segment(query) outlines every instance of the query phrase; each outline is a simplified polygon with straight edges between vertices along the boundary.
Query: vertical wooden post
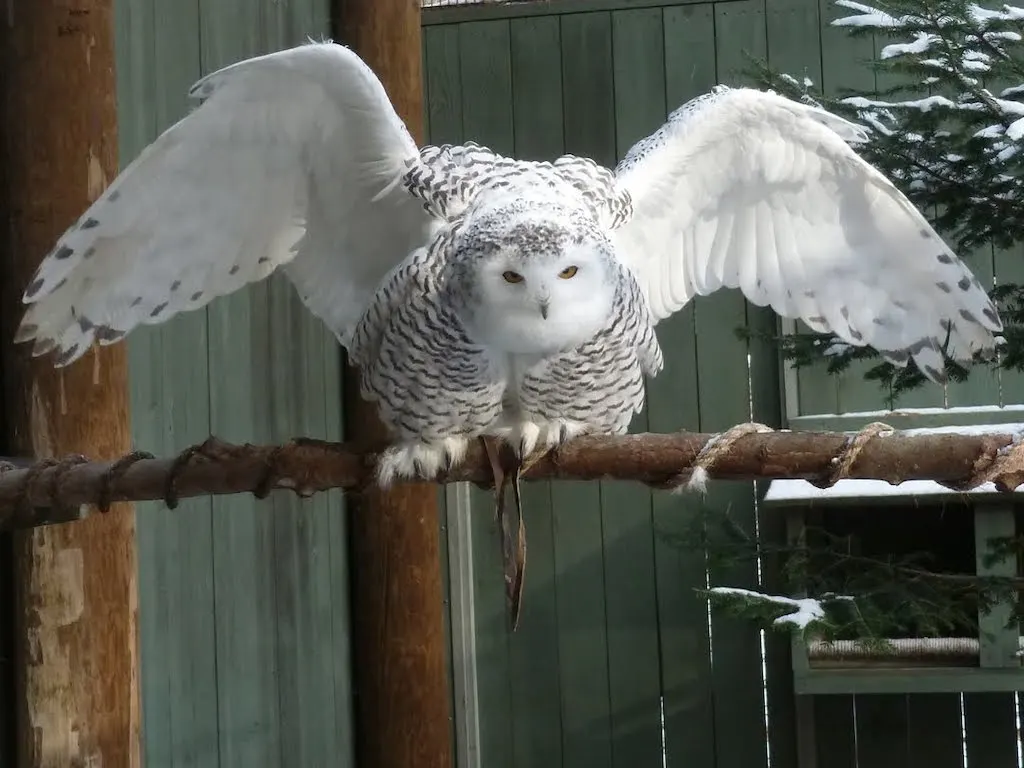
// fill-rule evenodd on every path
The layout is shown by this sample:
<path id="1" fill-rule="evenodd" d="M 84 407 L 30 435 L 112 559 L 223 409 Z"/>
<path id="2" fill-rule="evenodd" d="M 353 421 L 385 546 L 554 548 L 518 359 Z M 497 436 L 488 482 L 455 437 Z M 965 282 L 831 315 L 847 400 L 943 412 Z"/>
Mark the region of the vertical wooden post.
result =
<path id="1" fill-rule="evenodd" d="M 2 100 L 0 209 L 5 213 L 0 249 L 0 320 L 7 450 L 16 456 L 61 457 L 76 451 L 97 459 L 120 456 L 130 448 L 126 355 L 124 345 L 95 349 L 73 366 L 55 371 L 51 358 L 30 359 L 26 348 L 10 343 L 23 309 L 19 298 L 35 267 L 62 233 L 117 174 L 117 148 L 112 0 L 8 0 L 0 30 Z M 97 766 L 123 768 L 139 765 L 134 514 L 131 505 L 120 505 L 82 521 L 16 534 L 11 542 L 15 604 L 0 607 L 15 623 L 18 767 Z"/>
<path id="2" fill-rule="evenodd" d="M 353 562 L 353 655 L 356 703 L 357 756 L 359 764 L 381 768 L 449 768 L 453 764 L 447 678 L 440 564 L 438 488 L 431 484 L 407 484 L 386 493 L 370 490 L 358 501 L 350 518 Z M 392 101 L 416 141 L 423 142 L 423 104 L 419 0 L 334 0 L 334 27 L 339 41 L 353 48 L 380 77 Z M 347 375 L 346 431 L 348 439 L 365 440 L 384 435 L 374 407 L 359 399 L 357 377 Z"/>

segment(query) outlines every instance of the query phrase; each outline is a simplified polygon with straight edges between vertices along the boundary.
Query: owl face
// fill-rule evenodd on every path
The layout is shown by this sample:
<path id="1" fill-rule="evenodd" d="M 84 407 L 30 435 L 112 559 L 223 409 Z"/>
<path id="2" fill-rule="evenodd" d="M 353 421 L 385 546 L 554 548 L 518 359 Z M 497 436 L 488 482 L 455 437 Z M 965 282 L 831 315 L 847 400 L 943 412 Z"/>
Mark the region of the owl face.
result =
<path id="1" fill-rule="evenodd" d="M 614 256 L 605 238 L 565 238 L 556 244 L 542 237 L 528 244 L 518 240 L 508 241 L 475 262 L 472 275 L 476 300 L 468 325 L 480 343 L 510 354 L 550 354 L 575 347 L 591 338 L 604 327 L 612 310 L 615 293 Z"/>

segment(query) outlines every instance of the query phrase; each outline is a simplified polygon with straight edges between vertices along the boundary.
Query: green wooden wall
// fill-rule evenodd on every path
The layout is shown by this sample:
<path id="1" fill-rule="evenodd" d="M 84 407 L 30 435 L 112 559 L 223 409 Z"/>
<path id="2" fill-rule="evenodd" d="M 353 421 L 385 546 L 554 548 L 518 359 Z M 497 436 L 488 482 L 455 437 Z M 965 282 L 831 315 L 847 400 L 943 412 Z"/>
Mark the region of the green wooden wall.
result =
<path id="1" fill-rule="evenodd" d="M 664 537 L 698 515 L 702 503 L 753 527 L 762 489 L 746 483 L 717 483 L 704 501 L 617 483 L 558 483 L 530 484 L 526 496 L 529 551 L 523 613 L 518 633 L 506 629 L 498 542 L 486 493 L 473 492 L 471 553 L 474 600 L 452 614 L 473 623 L 475 658 L 454 658 L 455 667 L 472 666 L 478 679 L 479 759 L 464 766 L 661 766 L 663 750 L 669 766 L 740 768 L 768 766 L 796 768 L 798 719 L 817 735 L 799 748 L 816 755 L 819 768 L 963 765 L 962 714 L 966 725 L 966 748 L 971 768 L 1018 765 L 1015 694 L 830 695 L 793 699 L 788 643 L 767 637 L 763 673 L 760 638 L 748 625 L 709 614 L 694 590 L 710 583 L 749 586 L 759 584 L 754 568 L 709 572 L 700 556 L 682 556 Z M 636 140 L 657 128 L 671 109 L 716 83 L 741 84 L 748 53 L 833 90 L 843 86 L 874 87 L 874 41 L 854 41 L 828 23 L 838 12 L 829 0 L 560 0 L 423 11 L 429 139 L 435 143 L 474 140 L 522 158 L 552 158 L 563 152 L 582 153 L 612 166 Z M 699 299 L 659 328 L 667 369 L 648 387 L 649 408 L 634 421 L 633 431 L 718 430 L 751 418 L 778 426 L 789 415 L 884 409 L 884 393 L 854 370 L 836 380 L 815 369 L 784 375 L 772 350 L 736 339 L 735 327 L 775 328 L 774 315 L 747 303 L 734 291 Z M 926 388 L 899 401 L 902 407 L 1019 402 L 1024 394 L 1019 376 L 981 373 L 962 385 Z M 1021 255 L 989 252 L 970 255 L 980 279 L 1020 279 Z M 760 536 L 776 540 L 783 535 L 778 516 L 761 516 Z M 768 563 L 762 577 L 770 588 L 773 571 Z"/>
<path id="2" fill-rule="evenodd" d="M 152 503 L 138 506 L 141 674 L 144 764 L 149 768 L 177 766 L 258 768 L 262 766 L 351 766 L 352 748 L 345 521 L 340 494 L 332 493 L 301 503 L 284 494 L 259 503 L 246 495 L 186 501 L 174 512 Z M 332 337 L 305 311 L 288 283 L 278 277 L 159 328 L 136 331 L 129 343 L 134 443 L 140 448 L 165 456 L 214 435 L 233 441 L 278 442 L 300 434 L 337 440 L 341 432 L 339 350 Z M 116 7 L 117 72 L 122 164 L 127 162 L 162 130 L 187 112 L 186 91 L 200 75 L 239 59 L 328 33 L 328 0 L 195 0 L 187 4 L 153 0 L 117 0 Z"/>
<path id="3" fill-rule="evenodd" d="M 693 592 L 707 580 L 703 560 L 681 556 L 655 529 L 669 533 L 700 512 L 698 499 L 651 492 L 630 483 L 531 483 L 526 493 L 529 552 L 522 621 L 515 635 L 506 631 L 498 544 L 485 493 L 475 494 L 472 556 L 475 592 L 476 672 L 479 682 L 480 764 L 490 766 L 660 766 L 664 747 L 671 765 L 756 766 L 766 764 L 764 703 L 759 637 L 738 622 L 715 616 L 709 633 L 706 606 Z M 550 14 L 501 18 L 501 8 L 424 11 L 429 138 L 434 142 L 476 140 L 518 157 L 549 158 L 571 151 L 613 165 L 635 141 L 658 127 L 672 108 L 742 68 L 742 44 L 762 52 L 766 43 L 764 2 L 743 1 L 558 14 L 559 3 L 549 3 Z M 700 302 L 667 322 L 659 334 L 668 353 L 666 371 L 649 386 L 649 408 L 634 421 L 633 430 L 720 429 L 751 418 L 780 423 L 776 357 L 760 345 L 751 349 L 733 333 L 739 324 L 770 328 L 773 318 L 730 292 Z M 777 678 L 773 754 L 783 765 L 794 752 L 792 697 L 786 694 L 787 660 L 773 645 L 770 674 Z M 755 491 L 749 483 L 715 487 L 705 502 L 750 523 L 755 513 Z M 710 576 L 736 584 L 757 584 L 753 568 Z M 748 352 L 757 375 L 753 389 L 748 382 Z M 709 736 L 717 730 L 731 735 L 717 743 Z M 474 11 L 493 18 L 466 22 Z M 738 44 L 715 46 L 716 38 Z M 525 7 L 503 9 L 520 15 Z"/>

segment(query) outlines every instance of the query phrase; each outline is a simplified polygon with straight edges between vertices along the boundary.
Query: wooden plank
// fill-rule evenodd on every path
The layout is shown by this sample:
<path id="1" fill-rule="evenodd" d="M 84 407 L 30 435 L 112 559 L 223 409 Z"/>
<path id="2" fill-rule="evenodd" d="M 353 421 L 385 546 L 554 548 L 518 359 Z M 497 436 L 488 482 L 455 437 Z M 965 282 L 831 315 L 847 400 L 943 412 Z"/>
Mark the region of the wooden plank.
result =
<path id="1" fill-rule="evenodd" d="M 255 503 L 250 496 L 213 498 L 214 583 L 216 607 L 216 642 L 221 763 L 229 765 L 267 766 L 281 759 L 281 722 L 277 684 L 279 669 L 277 650 L 277 595 L 273 569 L 266 564 L 276 562 L 273 512 L 269 505 Z M 209 306 L 210 413 L 212 433 L 232 441 L 270 442 L 272 437 L 270 389 L 266 377 L 270 367 L 268 289 L 265 281 L 220 299 Z M 270 45 L 264 7 L 240 0 L 200 4 L 200 38 L 204 73 L 265 51 Z"/>
<path id="2" fill-rule="evenodd" d="M 946 386 L 946 404 L 950 406 L 962 406 L 996 404 L 1000 402 L 1000 378 L 998 369 L 985 364 L 974 366 L 965 382 L 949 381 Z M 960 255 L 982 285 L 987 288 L 993 286 L 995 270 L 995 254 L 992 246 L 986 246 Z"/>
<path id="3" fill-rule="evenodd" d="M 457 510 L 449 510 L 447 504 L 447 487 L 437 487 L 436 492 L 439 530 L 438 539 L 439 565 L 441 586 L 439 598 L 441 603 L 444 636 L 443 648 L 444 654 L 443 667 L 448 703 L 450 708 L 448 716 L 451 759 L 457 760 L 457 747 L 458 729 L 455 721 L 457 717 L 469 714 L 454 709 L 456 697 L 455 677 L 452 673 L 455 661 L 454 654 L 453 611 L 457 607 L 453 605 L 452 594 L 452 558 L 453 554 L 450 550 L 449 518 L 458 523 Z M 454 556 L 459 557 L 457 551 Z"/>
<path id="4" fill-rule="evenodd" d="M 1008 249 L 995 249 L 994 254 L 994 263 L 995 279 L 999 284 L 1010 283 L 1024 283 L 1024 244 L 1018 244 Z M 1024 371 L 999 370 L 1000 390 L 1000 402 L 1004 404 L 1017 403 L 1024 403 Z"/>
<path id="5" fill-rule="evenodd" d="M 713 657 L 712 669 L 716 731 L 730 733 L 730 737 L 716 744 L 718 768 L 765 765 L 767 757 L 760 641 L 757 632 L 747 623 L 720 613 L 713 613 L 711 633 Z M 737 290 L 726 290 L 695 302 L 701 430 L 722 430 L 751 419 L 748 382 L 747 343 L 736 336 L 736 327 L 747 324 L 748 304 Z M 715 6 L 715 38 L 718 81 L 728 84 L 742 84 L 747 55 L 764 57 L 766 50 L 765 4 L 760 0 L 751 0 Z M 727 513 L 734 522 L 753 533 L 756 529 L 755 491 L 752 483 L 717 483 L 710 486 L 704 505 L 711 519 Z M 709 579 L 712 586 L 756 587 L 759 582 L 755 563 L 710 569 Z"/>
<path id="6" fill-rule="evenodd" d="M 348 690 L 338 702 L 335 681 L 339 671 L 348 678 L 347 637 L 339 637 L 333 629 L 347 630 L 345 590 L 347 577 L 336 579 L 337 566 L 346 566 L 345 538 L 332 529 L 332 518 L 343 513 L 339 491 L 305 500 L 278 493 L 272 497 L 274 567 L 277 629 L 278 689 L 282 754 L 301 765 L 352 764 L 351 728 L 346 719 Z M 272 441 L 283 442 L 298 434 L 330 440 L 341 440 L 341 418 L 338 406 L 341 351 L 323 325 L 305 310 L 292 286 L 282 276 L 273 278 L 269 285 L 269 310 L 273 319 L 270 341 Z"/>
<path id="7" fill-rule="evenodd" d="M 801 766 L 801 768 L 858 768 L 854 702 L 854 697 L 843 695 L 825 695 L 813 697 L 815 737 L 816 743 L 816 762 L 814 766 Z"/>
<path id="8" fill-rule="evenodd" d="M 503 154 L 514 154 L 514 135 L 512 109 L 511 58 L 510 24 L 506 21 L 469 22 L 460 26 L 460 53 L 464 140 L 475 141 Z"/>
<path id="9" fill-rule="evenodd" d="M 528 537 L 528 560 L 523 595 L 523 610 L 518 630 L 510 639 L 510 679 L 515 727 L 514 755 L 517 768 L 560 764 L 562 755 L 557 600 L 558 586 L 555 568 L 551 492 L 550 483 L 526 483 L 523 489 L 524 518 Z M 511 22 L 511 56 L 514 148 L 516 158 L 553 160 L 563 152 L 562 114 L 563 102 L 559 22 L 557 16 L 517 18 Z"/>
<path id="10" fill-rule="evenodd" d="M 563 94 L 561 74 L 561 36 L 559 20 L 555 15 L 547 17 L 518 19 L 512 22 L 510 28 L 514 145 L 515 156 L 520 159 L 554 160 L 564 152 L 563 121 Z"/>
<path id="11" fill-rule="evenodd" d="M 334 519 L 344 515 L 342 495 L 336 491 L 306 501 L 278 493 L 272 497 L 274 566 L 277 634 L 276 643 L 281 753 L 289 763 L 316 765 L 324 764 L 353 765 L 354 759 L 352 732 L 347 583 L 347 542 L 343 526 L 334 526 Z M 271 278 L 267 286 L 269 325 L 269 391 L 272 441 L 282 442 L 297 434 L 332 440 L 341 440 L 341 351 L 332 333 L 303 307 L 299 296 L 282 274 Z M 330 17 L 328 0 L 295 0 L 287 5 L 273 4 L 268 10 L 268 47 L 276 48 L 296 44 L 329 30 Z"/>
<path id="12" fill-rule="evenodd" d="M 442 530 L 441 545 L 445 624 L 448 635 L 446 664 L 449 670 L 450 697 L 452 702 L 452 740 L 459 765 L 476 765 L 479 758 L 479 715 L 476 690 L 475 611 L 472 583 L 473 562 L 471 506 L 469 490 L 461 485 L 441 489 L 439 507 Z M 425 139 L 432 144 L 456 143 L 462 140 L 462 112 L 459 31 L 458 25 L 435 27 L 423 30 L 425 120 Z"/>
<path id="13" fill-rule="evenodd" d="M 899 86 L 897 90 L 887 97 L 891 99 L 910 98 L 918 98 L 922 95 L 918 85 L 919 77 L 907 73 L 880 71 L 875 72 L 878 91 L 882 91 Z M 940 407 L 945 404 L 946 387 L 929 382 L 909 392 L 899 395 L 898 407 Z M 857 385 L 856 394 L 852 396 L 857 408 L 871 407 L 868 403 L 873 402 L 881 404 L 881 400 L 877 393 L 878 388 L 869 382 L 860 381 Z M 879 60 L 882 48 L 893 41 L 882 35 L 875 35 L 874 40 L 874 57 Z M 968 389 L 973 385 L 965 384 Z"/>
<path id="14" fill-rule="evenodd" d="M 1017 751 L 1018 737 L 1013 693 L 964 693 L 964 715 L 966 730 L 967 765 L 971 768 L 1000 768 L 1017 765 Z"/>
<path id="15" fill-rule="evenodd" d="M 873 696 L 860 696 L 856 698 L 856 751 L 858 764 L 875 768 L 905 768 L 910 762 L 908 726 L 907 696 L 902 694 L 881 694 Z"/>
<path id="16" fill-rule="evenodd" d="M 513 2 L 494 4 L 475 3 L 462 6 L 439 6 L 423 8 L 423 24 L 427 26 L 444 25 L 463 22 L 557 15 L 564 15 L 589 12 L 603 12 L 668 7 L 697 4 L 705 0 L 558 0 L 557 6 L 553 10 L 551 0 L 517 0 Z M 726 3 L 732 0 L 719 0 Z"/>
<path id="17" fill-rule="evenodd" d="M 820 10 L 817 3 L 803 0 L 773 0 L 766 4 L 766 26 L 768 61 L 773 68 L 799 78 L 809 77 L 815 84 L 822 84 L 822 51 Z"/>
<path id="18" fill-rule="evenodd" d="M 873 52 L 872 40 L 855 39 L 850 36 L 848 30 L 831 26 L 831 21 L 846 13 L 845 9 L 837 7 L 831 0 L 819 0 L 818 6 L 820 23 L 821 59 L 821 78 L 819 82 L 826 93 L 835 94 L 846 88 L 874 90 L 874 73 L 862 61 L 871 59 Z M 859 379 L 865 369 L 856 365 L 846 374 L 840 377 L 829 376 L 823 364 L 817 364 L 797 372 L 800 414 L 829 413 L 857 409 L 845 403 L 840 409 L 839 394 L 839 381 L 850 378 Z M 800 331 L 809 332 L 805 325 L 800 324 Z M 810 67 L 805 63 L 801 68 Z"/>
<path id="19" fill-rule="evenodd" d="M 137 543 L 139 554 L 140 675 L 143 722 L 143 753 L 145 764 L 197 766 L 218 764 L 217 686 L 214 629 L 213 570 L 210 499 L 191 499 L 172 512 L 159 503 L 139 504 Z M 123 83 L 118 96 L 122 127 L 122 167 L 163 130 L 182 116 L 188 107 L 185 93 L 200 74 L 198 6 L 183 10 L 141 0 L 115 5 L 122 24 L 117 71 Z M 139 329 L 128 338 L 133 441 L 139 448 L 168 456 L 210 435 L 207 355 L 195 353 L 206 348 L 206 312 L 182 315 L 164 326 Z"/>
<path id="20" fill-rule="evenodd" d="M 998 543 L 995 547 L 989 542 L 1012 539 L 1016 534 L 1016 522 L 1013 504 L 1007 503 L 998 507 L 974 511 L 976 570 L 979 575 L 1011 578 L 1018 575 L 1017 557 L 1008 557 L 991 564 L 987 563 L 987 557 L 993 550 L 998 551 Z M 1009 601 L 993 606 L 989 612 L 979 612 L 978 620 L 980 633 L 980 666 L 986 668 L 997 668 L 1020 669 L 1019 646 L 1020 629 L 1017 623 L 1011 622 L 1014 606 Z"/>
<path id="21" fill-rule="evenodd" d="M 474 570 L 472 537 L 475 526 L 469 483 L 458 483 L 445 486 L 445 506 L 449 547 L 451 553 L 448 597 L 452 604 L 450 633 L 451 643 L 452 713 L 453 717 L 455 762 L 461 768 L 477 768 L 481 765 L 480 746 L 480 715 L 476 642 L 476 602 L 473 579 Z"/>
<path id="22" fill-rule="evenodd" d="M 1024 689 L 1024 675 L 1018 670 L 945 667 L 912 668 L 871 670 L 849 669 L 816 670 L 807 677 L 797 681 L 797 693 L 802 694 L 866 694 L 917 693 L 921 694 L 1014 691 Z"/>
<path id="23" fill-rule="evenodd" d="M 350 557 L 347 504 L 341 491 L 335 490 L 325 495 L 329 502 L 327 513 L 330 548 L 330 571 L 329 575 L 331 612 L 330 623 L 322 631 L 330 633 L 334 658 L 327 681 L 333 688 L 334 727 L 337 731 L 337 740 L 343 746 L 334 760 L 340 768 L 350 768 L 356 765 L 355 754 L 354 712 L 351 654 L 352 640 L 350 602 Z M 322 348 L 320 352 L 327 364 L 324 371 L 324 430 L 329 434 L 336 424 L 342 434 L 344 424 L 342 412 L 343 394 L 342 368 L 337 341 L 333 334 L 324 332 L 321 337 Z"/>
<path id="24" fill-rule="evenodd" d="M 514 726 L 510 682 L 510 655 L 500 543 L 493 512 L 493 494 L 473 487 L 470 491 L 470 503 L 476 515 L 471 529 L 476 628 L 476 663 L 478 687 L 480 764 L 501 768 L 514 765 Z M 451 141 L 473 140 L 499 151 L 511 153 L 514 148 L 510 45 L 510 30 L 507 21 L 460 24 L 459 72 L 461 113 L 461 133 L 456 135 L 452 126 Z M 532 559 L 527 570 L 528 581 L 533 567 Z"/>
<path id="25" fill-rule="evenodd" d="M 608 167 L 614 167 L 616 160 L 614 81 L 612 65 L 611 16 L 605 13 L 591 13 L 561 17 L 562 59 L 562 76 L 565 95 L 564 114 L 565 151 L 594 160 Z"/>
<path id="26" fill-rule="evenodd" d="M 769 63 L 774 67 L 798 77 L 803 76 L 820 83 L 821 73 L 820 21 L 817 4 L 799 0 L 774 0 L 766 5 L 766 41 Z M 765 635 L 765 679 L 767 703 L 767 727 L 772 765 L 778 768 L 796 768 L 798 761 L 797 725 L 799 717 L 795 700 L 791 640 L 784 635 L 768 631 Z M 750 345 L 753 419 L 774 426 L 783 424 L 780 359 L 775 344 L 753 338 Z M 786 520 L 782 514 L 759 514 L 760 523 L 759 534 L 763 541 L 782 546 L 787 540 Z M 785 588 L 784 564 L 779 557 L 762 557 L 762 580 L 767 591 L 776 592 Z M 763 333 L 777 331 L 779 323 L 772 310 L 757 309 L 748 304 L 748 322 L 753 330 Z M 759 499 L 763 498 L 770 483 L 755 483 Z M 813 708 L 807 702 L 804 718 L 813 718 Z M 796 377 L 791 375 L 786 378 L 796 388 Z"/>
<path id="27" fill-rule="evenodd" d="M 963 747 L 961 727 L 961 707 L 960 696 L 956 694 L 913 694 L 907 696 L 908 748 L 911 768 L 961 768 L 963 760 Z"/>
<path id="28" fill-rule="evenodd" d="M 617 762 L 627 757 L 633 764 L 658 764 L 662 756 L 661 697 L 657 603 L 650 490 L 625 482 L 600 482 L 605 579 L 606 622 L 611 723 L 611 748 Z M 615 128 L 617 155 L 620 159 L 636 141 L 656 131 L 666 120 L 664 34 L 661 9 L 640 9 L 612 13 L 613 82 L 615 90 Z M 647 431 L 652 428 L 646 410 L 634 418 L 630 431 Z"/>
<path id="29" fill-rule="evenodd" d="M 595 483 L 582 487 L 564 481 L 552 483 L 555 561 L 558 577 L 557 586 L 559 598 L 557 620 L 561 691 L 562 765 L 568 768 L 587 768 L 612 765 L 610 692 L 608 668 L 608 648 L 602 532 L 595 515 L 600 506 L 600 492 Z"/>
<path id="30" fill-rule="evenodd" d="M 0 186 L 4 223 L 0 275 L 0 323 L 5 337 L 2 345 L 4 448 L 13 456 L 56 459 L 82 454 L 101 461 L 123 455 L 130 447 L 128 367 L 125 347 L 90 348 L 79 362 L 58 370 L 54 356 L 32 357 L 30 345 L 14 344 L 13 334 L 25 317 L 22 292 L 59 237 L 105 190 L 117 171 L 117 130 L 113 3 L 109 0 L 92 0 L 70 7 L 57 3 L 8 2 L 0 42 L 3 135 Z M 13 688 L 4 687 L 5 709 L 11 708 L 16 753 L 10 760 L 22 766 L 84 765 L 133 766 L 140 761 L 137 635 L 137 573 L 134 505 L 121 503 L 79 522 L 11 532 L 4 537 L 13 601 L 4 604 L 4 622 L 13 652 Z M 52 315 L 58 304 L 43 321 L 67 322 Z"/>
<path id="31" fill-rule="evenodd" d="M 928 428 L 949 426 L 1013 424 L 1024 423 L 1024 408 L 1016 406 L 1003 408 L 957 409 L 933 409 L 925 411 L 887 411 L 853 412 L 841 415 L 814 415 L 792 419 L 789 424 L 793 430 L 814 431 L 855 431 L 873 421 L 882 420 L 896 429 Z"/>
<path id="32" fill-rule="evenodd" d="M 599 485 L 564 482 L 551 483 L 555 560 L 558 583 L 557 621 L 561 687 L 561 715 L 563 735 L 562 764 L 567 767 L 611 766 L 611 722 L 604 567 L 601 522 L 594 514 L 602 507 Z M 603 12 L 561 18 L 564 131 L 565 151 L 589 157 L 606 164 L 615 163 L 615 124 L 610 15 Z"/>
<path id="33" fill-rule="evenodd" d="M 703 553 L 684 550 L 670 540 L 671 534 L 682 535 L 701 515 L 703 501 L 689 494 L 654 493 L 651 499 L 657 598 L 657 610 L 666 759 L 669 766 L 715 765 L 714 721 L 707 611 L 707 603 L 694 591 L 706 587 L 706 572 Z M 658 338 L 665 351 L 665 369 L 647 385 L 648 421 L 664 431 L 700 429 L 697 372 L 697 345 L 693 302 L 658 325 Z M 706 92 L 716 83 L 713 5 L 703 4 L 663 10 L 666 109 L 671 111 L 694 97 Z"/>
<path id="34" fill-rule="evenodd" d="M 474 487 L 470 489 L 470 504 L 475 516 L 471 530 L 473 561 L 472 581 L 475 600 L 475 640 L 478 708 L 479 712 L 479 764 L 507 768 L 514 765 L 514 728 L 510 676 L 510 645 L 499 535 L 493 513 L 493 494 Z"/>
<path id="35" fill-rule="evenodd" d="M 423 42 L 426 59 L 426 66 L 424 74 L 426 93 L 426 103 L 429 126 L 427 140 L 433 144 L 457 143 L 462 140 L 462 113 L 459 33 L 460 27 L 456 25 L 425 28 Z"/>

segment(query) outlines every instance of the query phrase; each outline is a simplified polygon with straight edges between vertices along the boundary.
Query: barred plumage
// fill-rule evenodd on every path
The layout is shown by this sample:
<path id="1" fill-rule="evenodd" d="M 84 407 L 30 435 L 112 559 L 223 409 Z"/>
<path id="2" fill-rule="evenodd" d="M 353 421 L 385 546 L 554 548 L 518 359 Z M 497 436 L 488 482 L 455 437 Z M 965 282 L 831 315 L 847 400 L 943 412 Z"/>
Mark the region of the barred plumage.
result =
<path id="1" fill-rule="evenodd" d="M 461 458 L 469 439 L 484 434 L 503 436 L 523 454 L 587 432 L 623 433 L 644 401 L 644 380 L 663 366 L 653 326 L 699 294 L 736 286 L 751 300 L 857 345 L 871 344 L 900 366 L 913 359 L 930 378 L 942 379 L 945 355 L 961 360 L 993 348 L 1001 323 L 983 288 L 906 198 L 850 148 L 864 130 L 819 109 L 749 89 L 720 88 L 677 109 L 659 130 L 634 145 L 614 172 L 586 158 L 567 156 L 548 162 L 514 160 L 475 144 L 416 147 L 374 74 L 354 53 L 340 46 L 322 42 L 243 61 L 203 78 L 189 93 L 203 103 L 144 150 L 55 245 L 24 292 L 27 311 L 15 340 L 34 342 L 33 354 L 54 353 L 56 365 L 70 365 L 95 343 L 115 343 L 140 324 L 161 323 L 281 269 L 361 368 L 362 385 L 398 441 L 379 464 L 379 480 L 432 472 Z"/>

